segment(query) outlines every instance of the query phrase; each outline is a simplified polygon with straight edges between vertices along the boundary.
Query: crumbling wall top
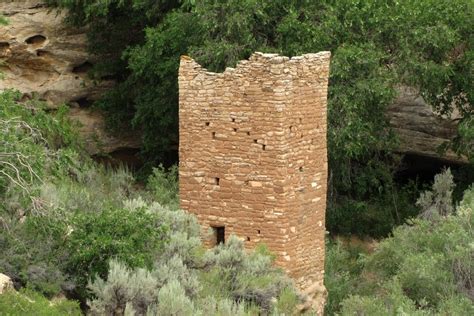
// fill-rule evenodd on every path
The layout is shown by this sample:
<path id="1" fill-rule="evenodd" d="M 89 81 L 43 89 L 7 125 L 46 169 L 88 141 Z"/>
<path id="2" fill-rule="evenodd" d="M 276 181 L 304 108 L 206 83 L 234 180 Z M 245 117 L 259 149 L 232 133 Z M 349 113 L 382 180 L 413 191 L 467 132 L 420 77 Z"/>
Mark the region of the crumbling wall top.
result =
<path id="1" fill-rule="evenodd" d="M 309 53 L 298 56 L 289 57 L 280 55 L 275 53 L 268 53 L 256 52 L 251 55 L 248 60 L 240 60 L 235 67 L 228 67 L 222 72 L 212 72 L 203 67 L 192 58 L 186 55 L 181 55 L 181 62 L 188 63 L 197 71 L 203 72 L 207 75 L 214 76 L 222 76 L 226 74 L 239 73 L 242 69 L 246 69 L 249 63 L 258 64 L 258 63 L 265 64 L 284 64 L 289 63 L 290 65 L 304 63 L 308 62 L 314 64 L 316 60 L 321 60 L 321 63 L 327 62 L 332 54 L 328 51 L 323 51 L 316 53 Z"/>

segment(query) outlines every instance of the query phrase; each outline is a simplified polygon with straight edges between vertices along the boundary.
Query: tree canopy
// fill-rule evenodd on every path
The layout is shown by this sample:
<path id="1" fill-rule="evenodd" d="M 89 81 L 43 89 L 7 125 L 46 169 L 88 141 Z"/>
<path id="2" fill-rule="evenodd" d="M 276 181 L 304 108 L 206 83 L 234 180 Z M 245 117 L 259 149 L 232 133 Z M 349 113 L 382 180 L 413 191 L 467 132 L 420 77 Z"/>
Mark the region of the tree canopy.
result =
<path id="1" fill-rule="evenodd" d="M 102 60 L 94 69 L 95 77 L 114 76 L 119 84 L 97 104 L 108 112 L 109 122 L 116 127 L 129 123 L 143 131 L 144 151 L 148 161 L 160 159 L 160 155 L 178 142 L 178 96 L 177 73 L 180 55 L 188 54 L 210 70 L 220 71 L 249 56 L 254 51 L 275 52 L 290 56 L 325 50 L 332 51 L 328 107 L 328 120 L 329 160 L 331 172 L 331 196 L 343 195 L 355 199 L 365 199 L 369 196 L 382 195 L 393 189 L 392 171 L 398 160 L 392 153 L 396 145 L 396 139 L 390 129 L 384 110 L 395 98 L 398 86 L 407 85 L 415 88 L 441 114 L 450 115 L 454 112 L 460 116 L 458 136 L 449 146 L 459 153 L 472 156 L 474 143 L 473 99 L 474 95 L 474 37 L 473 33 L 474 5 L 470 0 L 381 1 L 377 0 L 281 0 L 269 1 L 247 0 L 185 0 L 181 1 L 161 0 L 49 0 L 50 4 L 70 9 L 69 21 L 77 25 L 89 25 L 90 50 Z"/>

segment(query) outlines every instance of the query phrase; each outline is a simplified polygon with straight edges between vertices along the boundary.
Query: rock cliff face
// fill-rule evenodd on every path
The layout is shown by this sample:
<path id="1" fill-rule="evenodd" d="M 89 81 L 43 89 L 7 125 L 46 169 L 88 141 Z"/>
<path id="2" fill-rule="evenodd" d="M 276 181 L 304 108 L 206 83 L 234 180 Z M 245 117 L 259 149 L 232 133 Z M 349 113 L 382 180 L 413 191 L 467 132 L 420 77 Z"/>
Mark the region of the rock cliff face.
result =
<path id="1" fill-rule="evenodd" d="M 388 109 L 387 113 L 391 125 L 398 136 L 400 141 L 399 151 L 402 153 L 423 156 L 445 160 L 452 163 L 467 163 L 467 158 L 457 156 L 454 152 L 448 151 L 441 156 L 438 152 L 438 148 L 444 143 L 456 136 L 456 117 L 449 119 L 439 117 L 415 90 L 402 86 L 399 90 L 399 95 L 393 103 Z"/>
<path id="2" fill-rule="evenodd" d="M 47 8 L 42 0 L 22 0 L 8 1 L 2 0 L 0 4 L 0 13 L 8 17 L 9 25 L 0 27 L 0 69 L 5 75 L 4 80 L 0 80 L 0 90 L 7 88 L 14 88 L 24 92 L 24 98 L 30 98 L 35 94 L 54 108 L 59 104 L 66 103 L 71 106 L 71 117 L 82 124 L 81 133 L 85 137 L 90 154 L 110 153 L 132 148 L 137 149 L 140 145 L 139 136 L 134 134 L 118 137 L 106 134 L 103 117 L 99 112 L 91 110 L 88 106 L 114 84 L 112 81 L 104 80 L 98 83 L 94 82 L 86 76 L 95 59 L 87 53 L 87 48 L 85 30 L 69 28 L 62 23 L 65 14 Z M 455 136 L 456 125 L 452 120 L 440 119 L 422 99 L 407 89 L 402 89 L 400 96 L 388 110 L 390 121 L 401 140 L 399 152 L 444 159 L 450 162 L 465 162 L 450 151 L 441 158 L 437 152 L 438 146 Z"/>
<path id="3" fill-rule="evenodd" d="M 139 136 L 128 134 L 124 137 L 115 137 L 105 132 L 105 126 L 103 118 L 100 113 L 89 108 L 92 102 L 113 85 L 113 81 L 103 80 L 99 82 L 95 82 L 88 78 L 87 74 L 94 62 L 94 58 L 87 53 L 87 41 L 84 29 L 76 29 L 68 27 L 63 23 L 64 13 L 47 8 L 42 1 L 35 0 L 13 1 L 0 1 L 0 13 L 6 17 L 9 23 L 7 26 L 0 26 L 0 71 L 4 74 L 4 79 L 0 81 L 0 90 L 12 88 L 22 91 L 24 100 L 35 96 L 44 101 L 53 109 L 64 102 L 71 107 L 70 117 L 80 122 L 80 133 L 85 137 L 86 147 L 91 154 L 110 153 L 125 148 L 137 148 L 141 145 Z"/>

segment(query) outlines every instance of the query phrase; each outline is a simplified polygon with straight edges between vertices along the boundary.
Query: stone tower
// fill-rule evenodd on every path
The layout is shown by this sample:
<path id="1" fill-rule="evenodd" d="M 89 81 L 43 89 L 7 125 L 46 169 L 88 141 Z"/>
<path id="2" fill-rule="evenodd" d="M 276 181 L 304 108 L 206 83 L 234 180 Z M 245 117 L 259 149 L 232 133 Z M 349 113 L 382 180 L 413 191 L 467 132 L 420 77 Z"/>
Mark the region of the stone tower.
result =
<path id="1" fill-rule="evenodd" d="M 277 255 L 276 264 L 285 269 L 303 292 L 324 296 L 325 215 L 327 180 L 327 93 L 330 52 L 322 52 L 290 58 L 271 54 L 254 53 L 248 60 L 239 62 L 236 68 L 228 68 L 222 73 L 209 72 L 187 56 L 182 56 L 179 72 L 179 134 L 180 138 L 179 155 L 180 161 L 179 176 L 181 207 L 197 216 L 208 245 L 224 242 L 229 235 L 234 234 L 243 239 L 247 248 L 251 248 L 260 243 L 266 244 L 271 251 Z M 214 234 L 205 234 L 211 229 Z"/>

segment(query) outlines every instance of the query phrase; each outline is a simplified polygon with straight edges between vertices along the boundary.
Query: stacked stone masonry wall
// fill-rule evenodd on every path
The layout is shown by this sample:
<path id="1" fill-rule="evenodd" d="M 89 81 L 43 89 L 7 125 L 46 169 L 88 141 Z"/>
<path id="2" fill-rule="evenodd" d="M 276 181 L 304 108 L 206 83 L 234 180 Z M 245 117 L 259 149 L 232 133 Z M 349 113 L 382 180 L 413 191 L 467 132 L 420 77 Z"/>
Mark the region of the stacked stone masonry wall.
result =
<path id="1" fill-rule="evenodd" d="M 187 56 L 182 57 L 179 72 L 179 118 L 180 142 L 179 153 L 180 163 L 179 174 L 181 207 L 196 215 L 203 228 L 204 241 L 210 246 L 216 244 L 216 237 L 208 233 L 212 227 L 224 227 L 226 239 L 233 233 L 244 240 L 246 248 L 252 248 L 260 243 L 266 244 L 271 251 L 277 255 L 276 264 L 284 268 L 303 291 L 323 287 L 326 192 L 327 186 L 327 92 L 330 52 L 322 52 L 290 58 L 271 54 L 254 53 L 248 60 L 239 62 L 236 68 L 228 68 L 222 73 L 209 72 Z"/>

